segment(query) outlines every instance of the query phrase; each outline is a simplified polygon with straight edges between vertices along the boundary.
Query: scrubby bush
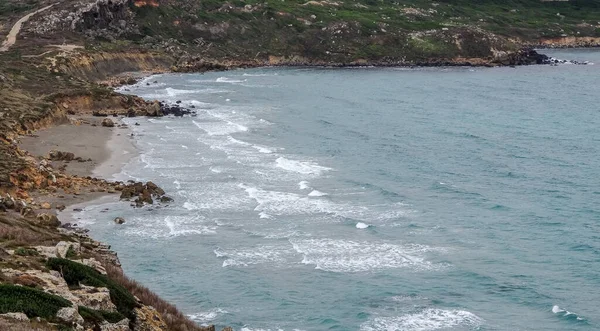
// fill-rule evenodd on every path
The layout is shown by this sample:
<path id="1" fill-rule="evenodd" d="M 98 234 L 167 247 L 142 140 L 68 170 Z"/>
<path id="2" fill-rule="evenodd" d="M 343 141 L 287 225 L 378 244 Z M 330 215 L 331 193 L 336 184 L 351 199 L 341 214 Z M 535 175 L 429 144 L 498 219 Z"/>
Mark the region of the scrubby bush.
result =
<path id="1" fill-rule="evenodd" d="M 132 294 L 127 291 L 124 287 L 92 268 L 76 262 L 61 258 L 49 258 L 47 264 L 49 268 L 60 272 L 69 286 L 78 286 L 81 284 L 96 287 L 105 287 L 109 289 L 111 301 L 115 304 L 119 313 L 132 320 L 135 318 L 133 309 L 139 306 Z"/>
<path id="2" fill-rule="evenodd" d="M 111 323 L 116 323 L 126 318 L 125 316 L 118 312 L 104 311 L 100 310 L 96 310 L 83 306 L 79 306 L 78 310 L 80 315 L 83 317 L 85 321 L 95 324 L 100 324 L 104 321 Z"/>
<path id="3" fill-rule="evenodd" d="M 29 317 L 41 317 L 49 320 L 54 318 L 57 312 L 62 308 L 72 306 L 69 301 L 61 297 L 54 295 L 32 288 L 7 284 L 0 284 L 0 313 L 23 312 Z"/>

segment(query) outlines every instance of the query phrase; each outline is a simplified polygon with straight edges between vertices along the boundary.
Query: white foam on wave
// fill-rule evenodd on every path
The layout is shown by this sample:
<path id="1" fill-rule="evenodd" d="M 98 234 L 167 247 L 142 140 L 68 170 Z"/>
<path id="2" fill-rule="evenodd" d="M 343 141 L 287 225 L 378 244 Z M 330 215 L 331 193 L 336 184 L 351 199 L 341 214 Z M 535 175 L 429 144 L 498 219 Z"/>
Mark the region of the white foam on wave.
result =
<path id="1" fill-rule="evenodd" d="M 210 182 L 205 182 L 199 190 L 182 192 L 182 200 L 185 200 L 183 208 L 192 211 L 200 210 L 207 211 L 226 211 L 224 210 L 239 211 L 244 208 L 251 209 L 254 201 L 240 191 L 238 186 L 234 183 Z"/>
<path id="2" fill-rule="evenodd" d="M 359 229 L 365 229 L 369 227 L 369 225 L 362 222 L 358 222 L 356 225 L 356 228 Z"/>
<path id="3" fill-rule="evenodd" d="M 344 208 L 334 204 L 326 200 L 320 199 L 310 199 L 309 197 L 287 192 L 271 191 L 265 190 L 255 187 L 248 186 L 240 183 L 239 187 L 245 190 L 249 197 L 255 200 L 259 204 L 253 209 L 256 211 L 265 212 L 271 215 L 297 215 L 323 213 L 333 213 Z"/>
<path id="4" fill-rule="evenodd" d="M 177 216 L 171 215 L 164 218 L 140 217 L 136 217 L 128 221 L 129 227 L 126 228 L 125 233 L 131 236 L 159 239 L 167 239 L 189 235 L 203 235 L 216 233 L 216 226 L 205 225 L 205 219 L 200 216 Z"/>
<path id="5" fill-rule="evenodd" d="M 421 245 L 399 245 L 384 243 L 348 241 L 337 239 L 306 239 L 302 240 L 291 240 L 294 250 L 303 255 L 302 263 L 313 265 L 318 269 L 334 272 L 362 272 L 386 269 L 407 268 L 415 270 L 433 270 L 441 267 L 426 260 L 423 256 L 425 252 L 434 250 L 427 246 Z"/>
<path id="6" fill-rule="evenodd" d="M 301 190 L 305 190 L 310 188 L 309 183 L 308 181 L 302 181 L 298 183 L 299 189 Z"/>
<path id="7" fill-rule="evenodd" d="M 263 219 L 272 219 L 272 216 L 264 212 L 260 212 L 259 215 L 260 218 Z"/>
<path id="8" fill-rule="evenodd" d="M 173 97 L 178 95 L 187 94 L 191 94 L 200 92 L 200 90 L 192 90 L 176 89 L 169 87 L 165 89 L 165 90 L 168 96 Z"/>
<path id="9" fill-rule="evenodd" d="M 361 331 L 380 331 L 384 330 L 419 331 L 446 329 L 462 326 L 473 328 L 479 326 L 485 322 L 481 318 L 470 312 L 462 310 L 447 310 L 430 308 L 418 313 L 404 315 L 397 317 L 376 317 L 361 325 Z"/>
<path id="10" fill-rule="evenodd" d="M 197 127 L 204 131 L 211 136 L 228 135 L 232 133 L 248 131 L 249 130 L 246 126 L 232 122 L 228 120 L 224 120 L 220 122 L 202 122 L 192 121 Z"/>
<path id="11" fill-rule="evenodd" d="M 257 150 L 261 153 L 265 154 L 269 154 L 273 153 L 273 150 L 269 148 L 263 146 L 257 145 L 252 145 L 252 149 L 253 148 Z"/>
<path id="12" fill-rule="evenodd" d="M 577 314 L 563 309 L 557 305 L 554 305 L 552 308 L 552 312 L 555 314 L 562 315 L 563 317 L 576 316 L 576 319 L 582 322 L 583 318 L 579 317 Z"/>
<path id="13" fill-rule="evenodd" d="M 215 255 L 219 258 L 225 258 L 221 267 L 246 267 L 252 265 L 268 263 L 270 264 L 275 263 L 284 263 L 286 260 L 285 256 L 285 251 L 281 250 L 281 247 L 271 246 L 259 246 L 251 249 L 230 249 L 228 250 L 219 248 L 214 251 Z"/>
<path id="14" fill-rule="evenodd" d="M 207 311 L 205 311 L 187 315 L 189 318 L 196 322 L 202 324 L 200 325 L 205 325 L 210 322 L 214 321 L 219 315 L 228 314 L 229 312 L 223 309 L 219 308 L 214 308 Z"/>
<path id="15" fill-rule="evenodd" d="M 285 330 L 280 328 L 274 329 L 253 328 L 251 328 L 247 326 L 243 326 L 240 330 L 241 331 L 287 331 Z M 302 331 L 304 330 L 298 329 L 294 329 L 291 331 Z"/>
<path id="16" fill-rule="evenodd" d="M 316 163 L 312 161 L 305 161 L 291 160 L 284 157 L 280 157 L 276 159 L 276 167 L 289 171 L 296 172 L 301 174 L 312 175 L 320 175 L 324 172 L 328 171 L 333 169 L 327 167 L 321 166 Z"/>
<path id="17" fill-rule="evenodd" d="M 222 173 L 223 170 L 221 168 L 215 167 L 209 167 L 209 170 L 214 173 Z"/>
<path id="18" fill-rule="evenodd" d="M 177 190 L 181 189 L 181 184 L 178 180 L 174 180 L 176 181 L 172 181 L 174 182 L 172 183 L 176 185 L 176 189 L 179 189 Z"/>
<path id="19" fill-rule="evenodd" d="M 311 191 L 308 195 L 308 196 L 313 197 L 319 197 L 326 196 L 329 194 L 316 190 Z"/>
<path id="20" fill-rule="evenodd" d="M 236 84 L 243 83 L 247 81 L 246 79 L 242 80 L 238 80 L 225 77 L 220 77 L 216 79 L 216 82 L 221 83 L 225 83 Z"/>

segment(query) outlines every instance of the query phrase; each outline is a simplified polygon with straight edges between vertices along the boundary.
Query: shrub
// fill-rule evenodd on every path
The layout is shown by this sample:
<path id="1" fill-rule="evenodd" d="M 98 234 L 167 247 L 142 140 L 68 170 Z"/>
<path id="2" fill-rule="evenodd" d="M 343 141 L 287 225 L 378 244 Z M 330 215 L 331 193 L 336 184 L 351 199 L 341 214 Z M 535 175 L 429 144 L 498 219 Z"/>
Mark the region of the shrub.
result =
<path id="1" fill-rule="evenodd" d="M 79 306 L 78 309 L 79 312 L 86 322 L 89 322 L 95 324 L 100 324 L 104 321 L 111 323 L 116 323 L 126 318 L 125 316 L 118 312 L 96 310 L 83 306 Z"/>
<path id="2" fill-rule="evenodd" d="M 56 313 L 62 308 L 72 306 L 69 301 L 61 297 L 54 295 L 32 288 L 7 284 L 0 284 L 0 313 L 21 312 L 25 313 L 29 317 L 41 317 L 49 320 L 55 317 Z"/>
<path id="3" fill-rule="evenodd" d="M 20 248 L 15 249 L 14 253 L 15 255 L 24 256 L 36 256 L 40 254 L 35 249 L 19 247 Z"/>
<path id="4" fill-rule="evenodd" d="M 124 287 L 92 268 L 76 262 L 61 258 L 49 258 L 47 264 L 50 269 L 61 272 L 65 280 L 69 286 L 79 286 L 80 284 L 97 287 L 104 287 L 109 288 L 111 300 L 116 306 L 119 313 L 132 320 L 135 318 L 133 309 L 139 306 L 132 294 L 127 291 Z"/>

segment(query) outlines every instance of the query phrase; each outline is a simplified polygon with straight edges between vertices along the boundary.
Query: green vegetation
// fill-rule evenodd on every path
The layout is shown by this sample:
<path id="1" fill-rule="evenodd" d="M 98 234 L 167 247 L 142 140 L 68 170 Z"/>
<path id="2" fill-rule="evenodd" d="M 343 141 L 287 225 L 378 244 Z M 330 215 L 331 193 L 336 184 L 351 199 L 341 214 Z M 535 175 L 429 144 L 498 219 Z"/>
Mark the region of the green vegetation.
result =
<path id="1" fill-rule="evenodd" d="M 20 248 L 15 249 L 14 253 L 15 255 L 24 256 L 38 256 L 39 254 L 36 249 L 28 248 L 18 247 Z"/>
<path id="2" fill-rule="evenodd" d="M 83 306 L 79 306 L 78 310 L 80 314 L 84 319 L 87 322 L 94 324 L 100 324 L 104 321 L 111 323 L 116 323 L 126 318 L 125 316 L 118 312 L 104 311 L 91 309 Z"/>
<path id="3" fill-rule="evenodd" d="M 139 306 L 132 294 L 128 292 L 125 288 L 94 269 L 85 265 L 65 259 L 59 258 L 50 258 L 46 264 L 49 268 L 60 272 L 69 286 L 76 287 L 81 284 L 89 286 L 100 287 L 104 287 L 109 288 L 111 300 L 116 306 L 119 313 L 131 319 L 135 318 L 134 317 L 133 309 Z"/>
<path id="4" fill-rule="evenodd" d="M 25 313 L 29 317 L 41 317 L 49 320 L 53 319 L 58 311 L 62 308 L 71 306 L 71 303 L 64 298 L 43 292 L 39 290 L 26 287 L 7 284 L 0 284 L 0 313 L 21 312 Z"/>

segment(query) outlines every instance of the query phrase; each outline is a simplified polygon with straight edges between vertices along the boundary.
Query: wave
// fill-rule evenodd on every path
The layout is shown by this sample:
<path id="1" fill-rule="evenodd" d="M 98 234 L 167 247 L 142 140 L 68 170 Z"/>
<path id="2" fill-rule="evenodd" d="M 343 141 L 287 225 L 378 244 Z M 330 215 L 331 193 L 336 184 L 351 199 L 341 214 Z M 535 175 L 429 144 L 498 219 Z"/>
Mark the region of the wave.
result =
<path id="1" fill-rule="evenodd" d="M 159 217 L 135 217 L 128 221 L 129 226 L 124 231 L 127 235 L 137 237 L 159 239 L 167 239 L 190 235 L 204 235 L 216 233 L 216 226 L 209 226 L 204 224 L 205 219 L 200 216 L 171 216 L 163 218 Z"/>
<path id="2" fill-rule="evenodd" d="M 305 181 L 302 181 L 298 183 L 299 189 L 302 190 L 308 189 L 310 188 L 309 186 L 309 182 Z"/>
<path id="3" fill-rule="evenodd" d="M 455 327 L 464 326 L 472 328 L 480 326 L 484 321 L 473 313 L 462 310 L 452 310 L 434 309 L 430 308 L 418 313 L 404 315 L 397 317 L 376 317 L 361 325 L 361 331 L 401 330 L 404 331 L 423 331 L 430 330 L 447 329 Z"/>
<path id="4" fill-rule="evenodd" d="M 227 120 L 222 122 L 203 122 L 201 123 L 196 121 L 192 121 L 196 126 L 207 133 L 208 135 L 213 136 L 227 135 L 232 133 L 248 131 L 249 130 L 246 126 L 239 124 Z"/>
<path id="5" fill-rule="evenodd" d="M 176 89 L 168 87 L 165 90 L 168 96 L 173 97 L 178 95 L 187 94 L 191 94 L 201 92 L 201 90 L 190 90 Z"/>
<path id="6" fill-rule="evenodd" d="M 221 83 L 227 83 L 236 84 L 243 83 L 247 81 L 246 79 L 242 80 L 238 80 L 225 77 L 221 77 L 217 78 L 216 82 Z"/>
<path id="7" fill-rule="evenodd" d="M 359 229 L 365 229 L 369 227 L 371 225 L 366 224 L 362 222 L 358 222 L 356 225 L 356 228 Z"/>
<path id="8" fill-rule="evenodd" d="M 310 161 L 303 161 L 291 160 L 284 157 L 280 157 L 276 159 L 276 166 L 285 170 L 295 172 L 302 174 L 313 175 L 320 175 L 324 172 L 332 170 L 332 168 L 321 166 L 314 162 Z"/>
<path id="9" fill-rule="evenodd" d="M 313 197 L 319 197 L 326 196 L 329 194 L 316 190 L 311 191 L 308 195 L 308 196 Z"/>
<path id="10" fill-rule="evenodd" d="M 566 319 L 572 319 L 578 321 L 584 321 L 584 319 L 577 314 L 563 309 L 557 305 L 552 306 L 552 312 L 557 315 Z"/>
<path id="11" fill-rule="evenodd" d="M 226 250 L 219 248 L 213 251 L 217 258 L 225 258 L 221 267 L 245 267 L 253 265 L 268 263 L 284 263 L 286 260 L 285 255 L 285 251 L 281 250 L 281 248 L 276 246 L 265 246 L 252 247 L 252 249 L 232 249 Z"/>
<path id="12" fill-rule="evenodd" d="M 190 319 L 198 323 L 205 325 L 210 322 L 216 319 L 219 315 L 228 314 L 229 312 L 223 309 L 219 308 L 214 308 L 207 311 L 205 311 L 187 315 Z"/>
<path id="13" fill-rule="evenodd" d="M 435 250 L 427 246 L 421 245 L 399 245 L 384 243 L 348 241 L 337 239 L 308 239 L 304 240 L 291 240 L 294 250 L 303 256 L 302 264 L 315 265 L 315 269 L 333 272 L 365 272 L 386 269 L 407 268 L 415 270 L 428 270 L 439 269 L 442 265 L 436 265 L 426 260 L 422 255 L 426 252 Z"/>
<path id="14" fill-rule="evenodd" d="M 265 154 L 269 154 L 273 153 L 273 150 L 269 148 L 262 146 L 256 145 L 252 145 L 252 149 L 253 148 L 257 150 L 261 153 Z"/>

